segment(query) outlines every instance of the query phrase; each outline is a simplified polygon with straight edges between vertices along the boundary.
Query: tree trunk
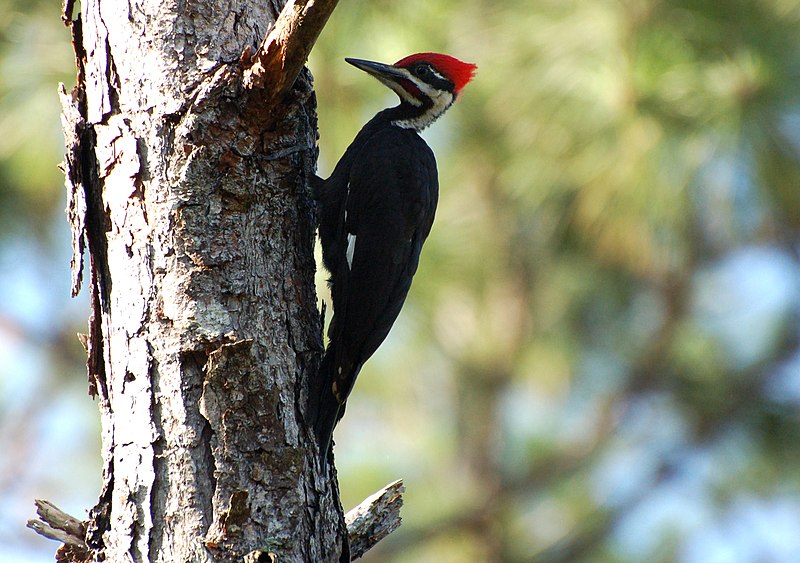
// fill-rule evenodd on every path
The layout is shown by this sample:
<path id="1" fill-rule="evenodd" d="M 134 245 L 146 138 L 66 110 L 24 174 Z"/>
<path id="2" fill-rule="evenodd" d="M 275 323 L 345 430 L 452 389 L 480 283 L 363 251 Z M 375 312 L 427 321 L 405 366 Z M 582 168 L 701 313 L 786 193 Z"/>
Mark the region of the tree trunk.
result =
<path id="1" fill-rule="evenodd" d="M 92 314 L 88 341 L 90 384 L 97 395 L 102 419 L 103 490 L 88 523 L 87 543 L 94 557 L 115 561 L 235 561 L 258 549 L 283 561 L 332 561 L 343 556 L 346 534 L 333 468 L 319 467 L 317 450 L 304 419 L 309 377 L 314 373 L 323 344 L 313 281 L 314 209 L 306 183 L 315 166 L 316 113 L 310 75 L 305 70 L 285 95 L 273 100 L 260 88 L 243 88 L 239 58 L 245 46 L 257 47 L 279 14 L 281 2 L 191 0 L 180 2 L 82 0 L 80 17 L 72 21 L 73 0 L 67 0 L 64 17 L 71 23 L 78 66 L 78 85 L 70 95 L 62 92 L 67 148 L 66 170 L 74 250 L 74 292 L 80 288 L 80 255 L 86 240 L 91 260 Z"/>

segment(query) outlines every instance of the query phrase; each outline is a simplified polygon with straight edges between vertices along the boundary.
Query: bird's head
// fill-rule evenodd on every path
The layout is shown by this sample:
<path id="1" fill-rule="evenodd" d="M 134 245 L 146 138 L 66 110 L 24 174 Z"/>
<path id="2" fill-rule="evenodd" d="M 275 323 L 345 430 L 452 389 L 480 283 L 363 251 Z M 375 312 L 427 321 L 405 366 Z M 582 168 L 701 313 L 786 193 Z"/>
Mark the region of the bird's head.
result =
<path id="1" fill-rule="evenodd" d="M 420 130 L 428 126 L 450 107 L 463 88 L 474 76 L 477 66 L 473 64 L 464 62 L 448 55 L 433 53 L 419 53 L 405 57 L 392 65 L 359 59 L 345 58 L 347 62 L 375 77 L 399 95 L 401 101 L 399 118 L 393 122 L 398 126 Z"/>

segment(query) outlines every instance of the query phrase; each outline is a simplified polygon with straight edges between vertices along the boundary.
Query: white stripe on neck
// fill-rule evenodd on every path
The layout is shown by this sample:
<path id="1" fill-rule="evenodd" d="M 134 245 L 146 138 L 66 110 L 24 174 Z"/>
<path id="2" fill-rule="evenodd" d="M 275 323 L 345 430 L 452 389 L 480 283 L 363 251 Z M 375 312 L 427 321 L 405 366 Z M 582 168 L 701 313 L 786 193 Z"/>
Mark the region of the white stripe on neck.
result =
<path id="1" fill-rule="evenodd" d="M 425 94 L 429 96 L 433 102 L 433 105 L 423 113 L 417 116 L 411 118 L 396 120 L 392 122 L 395 126 L 421 131 L 431 124 L 449 108 L 454 103 L 454 96 L 449 92 L 436 90 L 432 88 L 426 88 Z"/>

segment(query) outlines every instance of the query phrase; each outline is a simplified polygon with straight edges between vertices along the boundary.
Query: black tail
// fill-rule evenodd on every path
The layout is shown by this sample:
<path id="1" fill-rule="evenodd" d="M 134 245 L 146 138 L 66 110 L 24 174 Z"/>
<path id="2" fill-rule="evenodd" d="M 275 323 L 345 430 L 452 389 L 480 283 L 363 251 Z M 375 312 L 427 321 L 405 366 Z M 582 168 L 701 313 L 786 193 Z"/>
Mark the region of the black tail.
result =
<path id="1" fill-rule="evenodd" d="M 337 400 L 333 393 L 334 373 L 333 375 L 335 351 L 329 346 L 323 357 L 315 380 L 311 386 L 311 392 L 312 418 L 316 437 L 320 450 L 321 462 L 324 463 L 331 447 L 333 431 L 340 417 L 340 411 L 343 407 Z"/>

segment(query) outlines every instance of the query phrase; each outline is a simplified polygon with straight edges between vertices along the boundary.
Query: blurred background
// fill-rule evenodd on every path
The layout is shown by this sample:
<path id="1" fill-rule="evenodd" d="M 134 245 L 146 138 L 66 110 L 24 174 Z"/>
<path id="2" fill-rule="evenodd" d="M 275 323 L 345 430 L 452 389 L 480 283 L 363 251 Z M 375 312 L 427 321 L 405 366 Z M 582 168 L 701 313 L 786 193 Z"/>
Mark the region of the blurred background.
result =
<path id="1" fill-rule="evenodd" d="M 364 121 L 396 100 L 390 91 L 343 61 L 345 55 L 391 62 L 415 51 L 443 51 L 479 65 L 478 75 L 446 117 L 423 134 L 437 153 L 442 191 L 437 218 L 405 310 L 386 343 L 365 367 L 336 436 L 339 473 L 346 509 L 397 477 L 406 480 L 404 525 L 365 558 L 370 562 L 561 561 L 638 562 L 800 562 L 800 0 L 543 0 L 377 0 L 339 5 L 311 57 L 320 113 L 320 175 L 327 175 Z M 46 498 L 79 517 L 96 501 L 99 484 L 99 430 L 96 406 L 87 394 L 83 351 L 73 334 L 86 330 L 87 298 L 69 299 L 69 244 L 62 177 L 56 166 L 63 154 L 56 83 L 74 84 L 72 54 L 56 2 L 0 0 L 0 169 L 0 519 L 0 561 L 51 561 L 56 546 L 22 527 L 34 511 L 32 498 Z"/>

